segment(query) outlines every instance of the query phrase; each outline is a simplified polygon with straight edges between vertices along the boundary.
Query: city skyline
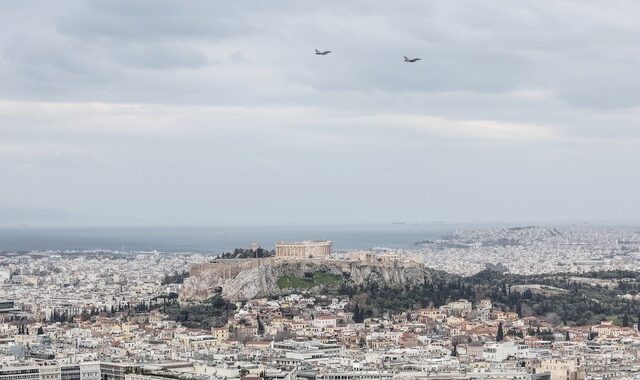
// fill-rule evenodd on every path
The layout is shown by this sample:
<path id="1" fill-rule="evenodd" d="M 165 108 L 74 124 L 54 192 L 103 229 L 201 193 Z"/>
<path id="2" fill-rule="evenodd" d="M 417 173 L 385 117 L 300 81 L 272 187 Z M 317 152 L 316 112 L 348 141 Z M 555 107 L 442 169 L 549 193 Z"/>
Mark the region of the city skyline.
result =
<path id="1" fill-rule="evenodd" d="M 640 73 L 638 69 L 640 1 L 611 1 L 399 0 L 388 2 L 357 0 L 249 0 L 225 2 L 206 0 L 23 0 L 0 6 L 0 380 L 639 380 L 640 376 L 640 181 Z"/>
<path id="2" fill-rule="evenodd" d="M 0 377 L 6 380 L 156 380 L 170 378 L 184 380 L 253 380 L 257 379 L 366 380 L 451 379 L 537 380 L 636 379 L 640 373 L 640 323 L 638 258 L 640 254 L 640 232 L 637 228 L 501 227 L 452 231 L 438 239 L 425 239 L 407 249 L 359 249 L 334 252 L 329 241 L 276 242 L 275 251 L 252 244 L 222 253 L 88 250 L 0 251 Z"/>

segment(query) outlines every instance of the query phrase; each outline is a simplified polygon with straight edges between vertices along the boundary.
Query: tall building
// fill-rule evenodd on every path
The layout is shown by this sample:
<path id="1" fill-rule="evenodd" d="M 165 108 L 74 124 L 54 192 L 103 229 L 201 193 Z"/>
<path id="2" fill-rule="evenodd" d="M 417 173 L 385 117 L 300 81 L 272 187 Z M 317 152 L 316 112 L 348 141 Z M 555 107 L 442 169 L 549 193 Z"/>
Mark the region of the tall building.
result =
<path id="1" fill-rule="evenodd" d="M 309 241 L 295 242 L 276 242 L 276 257 L 281 258 L 321 258 L 330 257 L 331 253 L 331 241 L 317 240 L 307 240 Z"/>

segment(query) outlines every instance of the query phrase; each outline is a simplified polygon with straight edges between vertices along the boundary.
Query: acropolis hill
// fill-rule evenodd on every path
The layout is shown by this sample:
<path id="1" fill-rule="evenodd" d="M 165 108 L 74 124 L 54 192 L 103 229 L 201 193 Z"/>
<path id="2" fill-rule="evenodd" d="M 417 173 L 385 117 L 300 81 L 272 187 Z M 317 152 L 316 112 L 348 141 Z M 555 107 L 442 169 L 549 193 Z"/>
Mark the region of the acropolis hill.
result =
<path id="1" fill-rule="evenodd" d="M 295 258 L 229 259 L 194 265 L 190 270 L 190 277 L 186 279 L 181 290 L 180 298 L 185 301 L 194 301 L 206 299 L 221 291 L 222 296 L 231 300 L 244 300 L 288 293 L 299 285 L 312 292 L 318 292 L 328 286 L 336 286 L 343 283 L 353 286 L 359 286 L 371 281 L 392 286 L 399 286 L 419 284 L 426 280 L 447 275 L 428 268 L 421 263 L 410 259 L 394 258 L 386 260 L 363 256 L 351 259 L 323 258 Z M 320 281 L 304 280 L 318 273 L 325 275 Z"/>

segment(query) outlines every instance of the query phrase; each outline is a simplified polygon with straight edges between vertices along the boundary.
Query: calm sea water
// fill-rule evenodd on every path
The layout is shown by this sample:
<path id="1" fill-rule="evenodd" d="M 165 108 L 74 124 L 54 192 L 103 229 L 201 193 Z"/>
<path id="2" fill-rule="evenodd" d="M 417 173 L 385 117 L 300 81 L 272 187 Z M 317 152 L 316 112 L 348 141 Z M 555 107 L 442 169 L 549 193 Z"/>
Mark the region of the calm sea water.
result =
<path id="1" fill-rule="evenodd" d="M 334 226 L 228 227 L 120 227 L 52 228 L 0 228 L 0 251 L 63 250 L 89 250 L 96 249 L 137 251 L 156 250 L 164 252 L 207 252 L 218 253 L 249 246 L 253 241 L 266 248 L 272 248 L 276 241 L 295 241 L 311 239 L 324 239 L 333 241 L 334 250 L 363 249 L 377 247 L 400 248 L 411 248 L 416 241 L 436 238 L 452 230 L 471 226 L 436 224 L 410 225 L 406 224 L 388 224 L 390 225 Z"/>

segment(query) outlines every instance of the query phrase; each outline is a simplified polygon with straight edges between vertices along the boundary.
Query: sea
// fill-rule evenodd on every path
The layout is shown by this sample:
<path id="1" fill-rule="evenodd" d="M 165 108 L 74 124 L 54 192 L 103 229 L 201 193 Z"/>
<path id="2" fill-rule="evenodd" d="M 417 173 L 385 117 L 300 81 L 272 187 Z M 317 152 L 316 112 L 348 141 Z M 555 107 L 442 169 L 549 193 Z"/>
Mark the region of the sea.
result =
<path id="1" fill-rule="evenodd" d="M 272 249 L 276 241 L 331 240 L 335 251 L 378 248 L 407 249 L 415 247 L 415 243 L 427 239 L 435 239 L 454 230 L 478 227 L 470 224 L 460 225 L 437 223 L 411 224 L 396 223 L 373 225 L 292 226 L 240 226 L 218 227 L 66 227 L 52 228 L 20 227 L 0 228 L 0 252 L 61 251 L 107 250 L 112 251 L 144 251 L 218 253 L 230 251 L 236 248 L 248 248 L 254 242 L 264 248 Z"/>

